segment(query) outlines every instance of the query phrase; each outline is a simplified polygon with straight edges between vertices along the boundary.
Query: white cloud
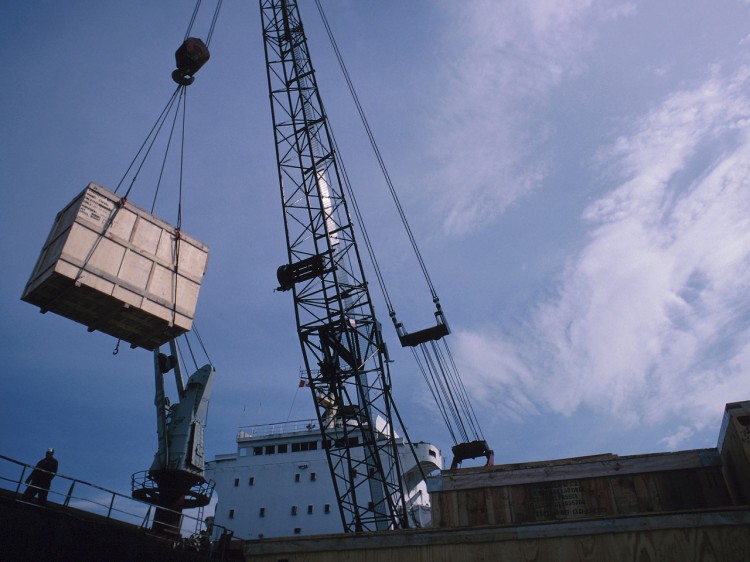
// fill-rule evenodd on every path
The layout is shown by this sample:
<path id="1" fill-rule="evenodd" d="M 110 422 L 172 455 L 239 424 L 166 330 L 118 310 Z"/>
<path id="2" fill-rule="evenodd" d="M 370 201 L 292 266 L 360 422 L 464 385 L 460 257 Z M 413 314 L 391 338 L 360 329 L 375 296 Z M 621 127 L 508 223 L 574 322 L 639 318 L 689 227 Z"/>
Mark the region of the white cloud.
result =
<path id="1" fill-rule="evenodd" d="M 676 429 L 676 431 L 660 440 L 660 443 L 664 443 L 668 450 L 674 450 L 678 449 L 679 445 L 694 434 L 694 430 L 686 426 L 681 426 Z"/>
<path id="2" fill-rule="evenodd" d="M 543 337 L 555 343 L 559 367 L 553 375 L 553 386 L 576 387 L 576 393 L 548 395 L 552 408 L 567 412 L 583 403 L 604 405 L 626 420 L 659 421 L 701 401 L 700 396 L 723 384 L 726 375 L 737 379 L 734 393 L 744 390 L 741 375 L 718 372 L 737 351 L 750 327 L 745 301 L 750 272 L 750 133 L 750 102 L 744 94 L 748 84 L 748 73 L 744 70 L 726 81 L 714 75 L 697 89 L 676 93 L 642 120 L 632 133 L 619 139 L 608 156 L 620 164 L 628 178 L 621 186 L 589 207 L 584 217 L 594 224 L 589 244 L 569 266 L 558 301 L 540 306 L 538 317 Z M 737 399 L 736 394 L 724 394 L 723 400 Z"/>
<path id="3" fill-rule="evenodd" d="M 532 412 L 535 406 L 567 415 L 585 406 L 631 426 L 676 420 L 680 425 L 662 440 L 672 449 L 711 421 L 726 402 L 744 399 L 750 395 L 750 305 L 746 299 L 750 288 L 750 107 L 750 71 L 743 69 L 726 78 L 716 68 L 702 85 L 672 94 L 599 156 L 602 164 L 622 175 L 619 185 L 590 205 L 583 216 L 590 226 L 587 245 L 568 261 L 555 297 L 539 304 L 531 326 L 534 338 L 509 344 L 506 338 L 487 339 L 477 346 L 478 335 L 464 334 L 459 338 L 461 359 L 482 375 L 482 384 L 503 388 L 499 393 L 519 398 L 515 406 L 519 412 Z M 495 361 L 500 366 L 495 372 L 481 365 Z M 533 358 L 525 365 L 518 357 Z"/>
<path id="4" fill-rule="evenodd" d="M 463 233 L 491 220 L 540 183 L 545 173 L 544 159 L 531 153 L 544 142 L 546 125 L 532 119 L 533 110 L 542 106 L 552 89 L 567 76 L 583 71 L 582 55 L 592 46 L 597 22 L 629 13 L 630 4 L 616 1 L 595 3 L 591 0 L 516 2 L 495 2 L 486 0 L 458 4 L 460 12 L 451 20 L 458 22 L 445 42 L 449 60 L 444 89 L 439 93 L 441 108 L 434 128 L 435 148 L 440 164 L 434 182 L 445 219 L 444 228 L 451 233 Z"/>
<path id="5" fill-rule="evenodd" d="M 464 368 L 472 375 L 464 381 L 470 395 L 484 404 L 494 404 L 496 414 L 502 418 L 519 421 L 530 414 L 537 414 L 539 411 L 533 400 L 531 392 L 534 384 L 533 378 L 525 361 L 519 355 L 519 350 L 496 334 L 469 332 L 457 332 L 455 338 L 462 355 Z"/>

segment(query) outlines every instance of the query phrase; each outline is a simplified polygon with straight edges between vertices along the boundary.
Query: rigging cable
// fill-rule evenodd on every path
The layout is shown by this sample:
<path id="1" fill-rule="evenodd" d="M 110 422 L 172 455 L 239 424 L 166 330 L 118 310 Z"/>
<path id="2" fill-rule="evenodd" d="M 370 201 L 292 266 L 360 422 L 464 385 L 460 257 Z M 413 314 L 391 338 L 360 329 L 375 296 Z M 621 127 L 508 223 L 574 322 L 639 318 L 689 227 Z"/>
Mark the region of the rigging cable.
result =
<path id="1" fill-rule="evenodd" d="M 176 225 L 178 233 L 180 231 L 182 223 L 182 204 L 183 184 L 184 162 L 185 134 L 185 130 L 187 106 L 187 87 L 184 87 L 182 120 L 182 126 L 180 148 L 180 162 L 178 188 L 178 209 Z"/>
<path id="2" fill-rule="evenodd" d="M 443 340 L 443 344 L 450 363 L 450 371 L 455 382 L 455 386 L 459 392 L 459 399 L 462 403 L 466 412 L 468 413 L 467 420 L 471 425 L 474 434 L 484 440 L 484 436 L 479 425 L 477 417 L 467 392 L 461 380 L 459 372 L 447 342 Z M 437 342 L 431 342 L 437 347 Z"/>
<path id="3" fill-rule="evenodd" d="M 196 4 L 195 6 L 185 34 L 183 41 L 188 39 L 191 31 L 196 19 L 202 0 L 197 0 Z"/>
<path id="4" fill-rule="evenodd" d="M 189 334 L 194 333 L 202 351 L 209 365 L 214 366 L 213 362 L 209 356 L 203 341 L 198 331 L 196 324 L 194 322 L 190 332 L 182 333 L 182 340 L 175 338 L 174 340 L 181 363 L 183 366 L 187 366 L 187 362 L 184 355 L 182 346 L 180 345 L 180 341 L 184 341 L 189 355 L 193 365 L 193 370 L 198 370 L 199 367 L 195 352 L 194 352 L 189 340 Z"/>
<path id="5" fill-rule="evenodd" d="M 437 302 L 438 297 L 422 257 L 400 201 L 381 154 L 374 136 L 370 127 L 348 71 L 322 7 L 320 0 L 315 0 L 319 12 L 336 57 L 358 112 L 361 121 L 363 125 L 392 197 L 423 274 L 430 290 L 434 301 Z"/>
<path id="6" fill-rule="evenodd" d="M 334 151 L 339 154 L 339 167 L 344 185 L 348 195 L 358 223 L 362 232 L 366 249 L 373 265 L 377 280 L 387 306 L 389 314 L 394 317 L 395 313 L 391 300 L 370 239 L 353 189 L 350 182 L 346 168 L 341 157 L 341 153 L 330 125 L 328 126 L 331 131 L 331 140 Z"/>
<path id="7" fill-rule="evenodd" d="M 210 43 L 216 24 L 222 4 L 222 0 L 217 0 L 217 6 L 215 10 L 206 41 L 207 47 Z"/>
<path id="8" fill-rule="evenodd" d="M 222 4 L 222 0 L 217 0 L 217 5 L 214 12 L 205 44 L 209 46 L 216 24 Z M 196 20 L 202 0 L 197 0 L 196 4 L 183 40 L 184 41 L 188 39 L 193 26 Z"/>
<path id="9" fill-rule="evenodd" d="M 184 336 L 184 340 L 186 344 L 195 368 L 197 371 L 198 367 L 198 364 L 194 353 L 191 345 L 190 344 L 189 338 L 185 337 Z"/>
<path id="10" fill-rule="evenodd" d="M 183 102 L 186 103 L 186 97 L 187 89 L 183 86 L 179 87 L 180 95 L 178 99 L 177 106 L 172 124 L 165 151 L 160 172 L 155 191 L 150 211 L 153 215 L 162 180 L 177 120 L 181 105 L 183 108 L 183 121 L 182 142 L 180 158 L 179 191 L 178 202 L 178 219 L 179 217 L 179 210 L 181 206 L 182 186 L 182 164 L 184 148 L 184 130 L 185 114 L 186 108 Z M 176 226 L 179 228 L 179 224 Z"/>
<path id="11" fill-rule="evenodd" d="M 470 441 L 470 431 L 475 438 L 484 440 L 479 424 L 447 342 L 443 338 L 444 354 L 436 341 L 422 342 L 417 345 L 422 356 L 417 351 L 416 347 L 412 347 L 413 355 L 451 435 L 454 443 L 458 443 L 458 436 L 464 442 Z M 320 0 L 316 0 L 316 4 L 334 52 L 385 180 L 432 296 L 433 300 L 441 314 L 438 295 L 432 282 L 410 226 L 371 129 L 321 4 Z M 334 150 L 339 153 L 339 162 L 343 181 L 351 200 L 355 216 L 360 226 L 367 251 L 373 265 L 379 285 L 383 294 L 389 314 L 397 326 L 396 314 L 381 271 L 358 204 L 335 138 L 331 133 Z"/>
<path id="12" fill-rule="evenodd" d="M 200 334 L 197 327 L 197 325 L 194 321 L 193 326 L 191 331 L 194 332 L 203 352 L 208 360 L 209 364 L 215 365 L 208 354 L 206 347 Z"/>
<path id="13" fill-rule="evenodd" d="M 127 198 L 148 156 L 163 125 L 183 86 L 178 86 L 175 90 L 153 126 L 147 135 L 146 138 L 123 175 L 114 192 L 117 193 L 131 170 L 148 143 L 148 148 L 143 156 L 143 159 L 135 172 L 130 184 L 123 198 Z"/>

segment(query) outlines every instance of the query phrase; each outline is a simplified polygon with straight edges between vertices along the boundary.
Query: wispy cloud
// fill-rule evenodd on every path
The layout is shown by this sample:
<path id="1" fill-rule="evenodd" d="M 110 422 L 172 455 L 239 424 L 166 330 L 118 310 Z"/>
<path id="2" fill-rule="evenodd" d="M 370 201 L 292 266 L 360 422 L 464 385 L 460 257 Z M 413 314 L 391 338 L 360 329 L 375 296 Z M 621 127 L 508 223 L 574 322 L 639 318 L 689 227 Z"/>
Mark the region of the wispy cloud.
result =
<path id="1" fill-rule="evenodd" d="M 497 415 L 505 419 L 519 421 L 531 415 L 538 414 L 539 410 L 534 401 L 533 394 L 535 383 L 533 375 L 526 360 L 521 355 L 522 350 L 508 341 L 504 341 L 501 334 L 485 331 L 481 332 L 461 332 L 456 335 L 458 346 L 461 352 L 464 371 L 474 374 L 466 382 L 470 395 L 482 403 L 495 405 Z"/>
<path id="2" fill-rule="evenodd" d="M 451 20 L 458 22 L 445 41 L 450 46 L 444 88 L 439 92 L 441 108 L 434 127 L 436 153 L 440 163 L 434 182 L 446 219 L 443 228 L 452 233 L 464 233 L 490 221 L 540 183 L 545 175 L 545 159 L 534 152 L 545 141 L 547 124 L 533 117 L 534 111 L 542 107 L 551 90 L 566 77 L 581 72 L 583 68 L 582 55 L 592 46 L 597 23 L 630 12 L 630 3 L 579 0 L 528 2 L 496 2 L 485 0 L 456 4 L 458 12 Z"/>
<path id="3" fill-rule="evenodd" d="M 583 217 L 590 228 L 586 246 L 569 260 L 554 298 L 539 304 L 530 327 L 535 336 L 510 348 L 507 341 L 484 342 L 487 353 L 531 358 L 525 368 L 514 364 L 493 375 L 488 369 L 482 374 L 522 398 L 516 407 L 530 411 L 525 399 L 531 395 L 538 406 L 567 415 L 584 406 L 633 425 L 681 419 L 681 425 L 662 441 L 672 449 L 709 421 L 725 403 L 750 396 L 750 306 L 747 297 L 750 286 L 750 97 L 750 69 L 745 68 L 725 77 L 718 68 L 699 86 L 672 94 L 599 155 L 601 164 L 620 178 L 613 189 L 589 206 Z M 476 337 L 466 333 L 460 341 L 462 358 L 477 352 L 471 341 Z"/>
<path id="4" fill-rule="evenodd" d="M 678 448 L 680 444 L 693 435 L 694 431 L 692 428 L 683 425 L 677 428 L 675 432 L 661 439 L 660 442 L 664 444 L 668 450 L 674 450 Z"/>

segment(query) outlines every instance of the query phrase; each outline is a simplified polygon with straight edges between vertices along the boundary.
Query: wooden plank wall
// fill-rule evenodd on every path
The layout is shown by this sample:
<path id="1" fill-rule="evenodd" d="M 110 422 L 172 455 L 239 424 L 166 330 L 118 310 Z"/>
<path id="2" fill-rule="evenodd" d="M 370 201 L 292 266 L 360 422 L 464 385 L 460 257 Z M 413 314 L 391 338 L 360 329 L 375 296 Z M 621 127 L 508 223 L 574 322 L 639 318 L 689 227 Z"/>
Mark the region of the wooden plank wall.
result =
<path id="1" fill-rule="evenodd" d="M 433 527 L 444 528 L 484 525 L 496 525 L 582 519 L 724 507 L 733 505 L 724 482 L 720 467 L 706 468 L 581 479 L 445 491 L 432 494 Z"/>
<path id="2" fill-rule="evenodd" d="M 640 517 L 514 526 L 494 526 L 445 530 L 432 529 L 308 537 L 296 539 L 275 539 L 248 542 L 245 549 L 246 560 L 254 562 L 448 562 L 465 561 L 584 562 L 588 561 L 627 562 L 637 561 L 682 562 L 747 562 L 750 558 L 750 510 L 696 514 L 664 514 Z"/>

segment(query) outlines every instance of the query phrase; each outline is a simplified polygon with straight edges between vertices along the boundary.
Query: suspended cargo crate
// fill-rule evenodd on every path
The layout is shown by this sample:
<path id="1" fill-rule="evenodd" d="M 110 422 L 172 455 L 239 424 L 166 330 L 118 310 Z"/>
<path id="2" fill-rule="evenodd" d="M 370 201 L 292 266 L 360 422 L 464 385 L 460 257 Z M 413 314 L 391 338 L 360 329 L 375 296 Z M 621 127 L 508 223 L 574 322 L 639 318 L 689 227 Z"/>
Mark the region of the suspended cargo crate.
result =
<path id="1" fill-rule="evenodd" d="M 134 347 L 142 347 L 151 350 L 191 329 L 199 291 L 208 260 L 208 250 L 205 245 L 95 183 L 90 183 L 73 201 L 58 214 L 22 297 L 25 301 L 40 307 L 42 313 L 50 311 L 85 325 L 90 331 L 99 330 L 129 343 Z"/>

